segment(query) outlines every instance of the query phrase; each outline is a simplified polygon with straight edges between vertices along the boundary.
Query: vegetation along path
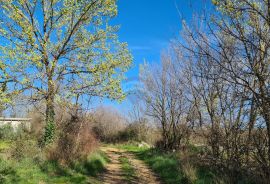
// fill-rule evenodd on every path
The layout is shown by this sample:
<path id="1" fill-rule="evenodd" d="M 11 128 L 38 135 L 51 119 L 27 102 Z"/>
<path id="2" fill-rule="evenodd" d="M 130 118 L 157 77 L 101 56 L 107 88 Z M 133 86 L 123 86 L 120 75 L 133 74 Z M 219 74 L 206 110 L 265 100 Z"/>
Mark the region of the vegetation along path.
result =
<path id="1" fill-rule="evenodd" d="M 121 183 L 126 184 L 159 184 L 161 183 L 158 178 L 146 165 L 143 161 L 136 159 L 134 155 L 133 154 L 118 148 L 106 147 L 102 147 L 102 151 L 103 151 L 107 154 L 110 159 L 110 162 L 106 167 L 107 172 L 102 176 L 102 181 L 103 179 L 104 184 L 117 184 Z"/>

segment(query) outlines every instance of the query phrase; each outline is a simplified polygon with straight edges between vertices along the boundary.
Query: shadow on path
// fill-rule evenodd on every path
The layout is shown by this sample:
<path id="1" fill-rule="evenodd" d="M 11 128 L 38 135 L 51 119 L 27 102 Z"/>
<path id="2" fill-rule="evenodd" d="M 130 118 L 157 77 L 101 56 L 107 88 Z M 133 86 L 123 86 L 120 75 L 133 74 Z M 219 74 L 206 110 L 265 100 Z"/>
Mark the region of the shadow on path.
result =
<path id="1" fill-rule="evenodd" d="M 105 152 L 108 156 L 110 160 L 110 163 L 106 165 L 106 170 L 107 170 L 104 175 L 103 174 L 101 178 L 104 184 L 161 184 L 161 183 L 158 178 L 147 166 L 143 161 L 136 159 L 134 155 L 128 152 L 115 148 L 106 147 L 102 147 L 101 150 Z M 137 177 L 129 181 L 125 180 L 123 171 L 121 169 L 121 164 L 119 160 L 121 156 L 123 156 L 127 158 L 134 169 Z"/>

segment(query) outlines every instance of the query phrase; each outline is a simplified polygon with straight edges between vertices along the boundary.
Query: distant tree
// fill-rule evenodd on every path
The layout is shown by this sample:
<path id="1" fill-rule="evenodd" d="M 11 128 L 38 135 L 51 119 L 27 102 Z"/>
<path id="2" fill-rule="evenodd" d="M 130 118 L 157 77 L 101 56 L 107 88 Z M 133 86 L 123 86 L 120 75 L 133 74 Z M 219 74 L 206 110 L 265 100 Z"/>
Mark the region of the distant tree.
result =
<path id="1" fill-rule="evenodd" d="M 113 142 L 118 141 L 120 133 L 126 128 L 127 122 L 126 124 L 126 119 L 122 116 L 118 110 L 113 108 L 107 107 L 98 107 L 92 114 L 93 123 L 93 127 L 94 133 L 96 133 L 97 138 L 105 142 Z"/>
<path id="2" fill-rule="evenodd" d="M 185 86 L 183 82 L 183 78 L 181 69 L 181 65 L 174 59 L 172 55 L 168 54 L 164 54 L 162 57 L 162 66 L 157 68 L 150 68 L 147 65 L 142 68 L 140 75 L 140 79 L 142 83 L 141 92 L 142 92 L 142 96 L 146 104 L 147 114 L 155 120 L 161 128 L 162 134 L 162 141 L 160 146 L 164 149 L 168 150 L 173 149 L 177 149 L 184 145 L 188 141 L 189 129 L 190 122 L 188 119 L 190 104 L 187 100 L 186 95 Z"/>
<path id="3" fill-rule="evenodd" d="M 115 99 L 122 99 L 124 94 L 121 88 L 121 82 L 124 73 L 129 67 L 132 61 L 132 57 L 127 48 L 127 44 L 118 42 L 116 33 L 119 26 L 109 26 L 108 21 L 117 14 L 116 0 L 32 0 L 28 1 L 22 0 L 15 1 L 11 0 L 2 0 L 0 3 L 0 35 L 1 39 L 0 50 L 0 56 L 7 66 L 9 74 L 12 74 L 13 79 L 16 83 L 16 89 L 26 91 L 27 90 L 31 91 L 31 99 L 37 101 L 46 100 L 46 124 L 44 142 L 47 143 L 53 140 L 55 126 L 54 119 L 54 104 L 56 97 L 76 97 L 79 93 L 79 96 L 98 96 L 107 97 Z"/>

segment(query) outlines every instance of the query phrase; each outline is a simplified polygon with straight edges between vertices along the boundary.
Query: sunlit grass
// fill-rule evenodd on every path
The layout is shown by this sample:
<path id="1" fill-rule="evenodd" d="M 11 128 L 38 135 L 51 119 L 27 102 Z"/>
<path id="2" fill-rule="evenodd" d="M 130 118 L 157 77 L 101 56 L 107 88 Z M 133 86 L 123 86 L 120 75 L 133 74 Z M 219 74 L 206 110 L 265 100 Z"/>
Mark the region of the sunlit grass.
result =
<path id="1" fill-rule="evenodd" d="M 167 184 L 184 183 L 182 184 L 190 183 L 190 179 L 183 170 L 183 166 L 181 162 L 181 157 L 176 151 L 175 153 L 169 152 L 168 153 L 160 151 L 156 149 L 151 149 L 143 147 L 139 148 L 138 146 L 130 144 L 123 144 L 121 145 L 115 145 L 115 147 L 131 152 L 136 155 L 138 159 L 143 160 L 159 177 L 163 183 Z M 191 183 L 200 184 L 213 183 L 215 177 L 214 173 L 207 168 L 203 168 L 198 166 L 197 168 L 193 168 L 193 179 L 195 176 L 196 180 Z"/>
<path id="2" fill-rule="evenodd" d="M 8 149 L 11 145 L 11 141 L 4 140 L 0 140 L 0 152 L 5 150 Z"/>
<path id="3" fill-rule="evenodd" d="M 58 184 L 71 184 L 75 183 L 82 184 L 88 183 L 95 184 L 99 184 L 101 183 L 96 176 L 104 171 L 107 163 L 108 163 L 108 159 L 105 153 L 99 151 L 90 155 L 85 161 L 77 162 L 70 166 L 64 166 L 60 165 L 56 162 L 48 161 L 37 161 L 32 158 L 26 158 L 20 161 L 12 160 L 6 160 L 0 159 L 0 183 L 7 184 L 12 184 L 16 183 L 23 184 L 32 184 L 43 183 L 49 184 L 53 183 Z"/>
<path id="4" fill-rule="evenodd" d="M 119 159 L 119 160 L 121 164 L 121 168 L 123 172 L 125 180 L 129 183 L 132 183 L 133 180 L 136 180 L 136 175 L 135 170 L 128 159 L 129 158 L 127 158 L 123 156 L 122 155 Z"/>

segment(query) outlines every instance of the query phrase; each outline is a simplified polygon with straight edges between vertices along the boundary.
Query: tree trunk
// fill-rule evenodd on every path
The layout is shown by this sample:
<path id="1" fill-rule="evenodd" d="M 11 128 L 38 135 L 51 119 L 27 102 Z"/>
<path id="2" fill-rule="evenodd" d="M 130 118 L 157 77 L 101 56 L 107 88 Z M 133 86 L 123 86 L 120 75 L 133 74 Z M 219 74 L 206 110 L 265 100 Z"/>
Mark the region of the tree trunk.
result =
<path id="1" fill-rule="evenodd" d="M 44 144 L 46 145 L 52 142 L 53 142 L 55 131 L 55 119 L 54 102 L 55 95 L 54 88 L 54 83 L 52 79 L 53 78 L 49 78 L 48 83 L 48 93 L 46 99 L 46 123 L 44 139 Z"/>

